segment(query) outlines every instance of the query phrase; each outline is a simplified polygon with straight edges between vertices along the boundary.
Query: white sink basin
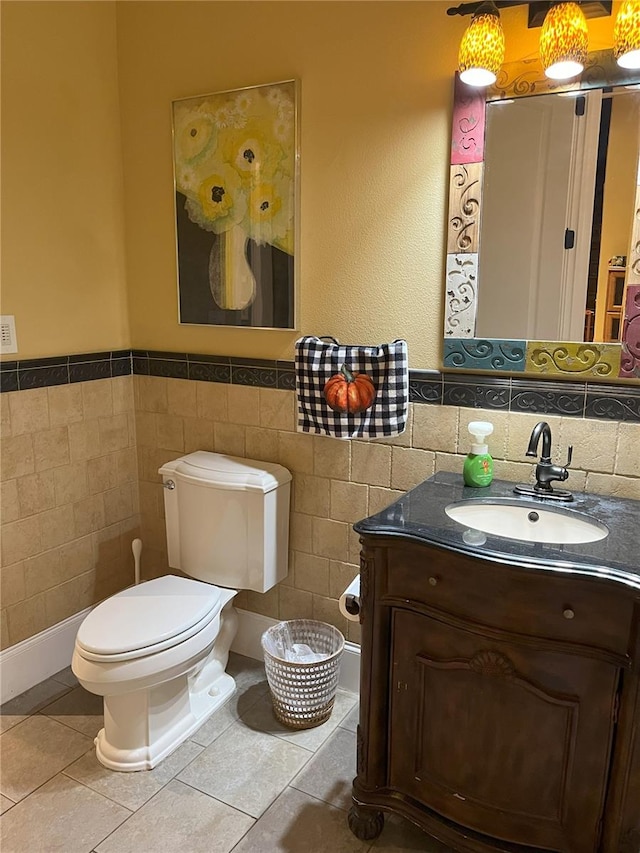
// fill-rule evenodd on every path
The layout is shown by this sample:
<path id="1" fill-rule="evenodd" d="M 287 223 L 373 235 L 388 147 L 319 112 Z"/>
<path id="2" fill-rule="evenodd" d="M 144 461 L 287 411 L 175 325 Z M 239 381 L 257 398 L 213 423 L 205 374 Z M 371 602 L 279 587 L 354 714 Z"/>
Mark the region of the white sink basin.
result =
<path id="1" fill-rule="evenodd" d="M 448 505 L 444 510 L 448 516 L 466 527 L 489 534 L 522 541 L 559 544 L 577 544 L 597 541 L 606 537 L 610 531 L 605 525 L 578 512 L 558 507 L 544 507 L 529 502 L 478 500 L 457 502 Z"/>

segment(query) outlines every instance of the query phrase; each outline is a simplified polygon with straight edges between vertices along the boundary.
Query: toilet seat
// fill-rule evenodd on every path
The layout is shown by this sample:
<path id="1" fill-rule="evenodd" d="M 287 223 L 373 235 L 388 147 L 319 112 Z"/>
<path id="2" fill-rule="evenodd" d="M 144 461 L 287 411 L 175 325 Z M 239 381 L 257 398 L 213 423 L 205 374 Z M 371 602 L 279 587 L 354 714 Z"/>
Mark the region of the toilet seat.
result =
<path id="1" fill-rule="evenodd" d="M 170 575 L 145 582 L 120 592 L 98 605 L 83 621 L 76 638 L 76 652 L 87 660 L 108 662 L 127 661 L 154 654 L 182 643 L 202 630 L 218 616 L 222 605 L 222 591 L 216 586 L 185 578 Z"/>

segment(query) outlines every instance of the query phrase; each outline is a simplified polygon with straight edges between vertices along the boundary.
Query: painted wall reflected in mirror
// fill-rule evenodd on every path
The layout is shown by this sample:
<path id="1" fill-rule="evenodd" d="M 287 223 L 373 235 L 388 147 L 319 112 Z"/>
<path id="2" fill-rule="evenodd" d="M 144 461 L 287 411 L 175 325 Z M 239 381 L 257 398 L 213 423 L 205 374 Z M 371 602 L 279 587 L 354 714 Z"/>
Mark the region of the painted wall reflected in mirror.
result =
<path id="1" fill-rule="evenodd" d="M 591 54 L 581 81 L 551 87 L 537 59 L 505 65 L 493 89 L 473 90 L 456 80 L 453 122 L 445 300 L 444 367 L 472 370 L 495 370 L 600 381 L 640 380 L 640 74 L 619 69 L 608 50 Z"/>

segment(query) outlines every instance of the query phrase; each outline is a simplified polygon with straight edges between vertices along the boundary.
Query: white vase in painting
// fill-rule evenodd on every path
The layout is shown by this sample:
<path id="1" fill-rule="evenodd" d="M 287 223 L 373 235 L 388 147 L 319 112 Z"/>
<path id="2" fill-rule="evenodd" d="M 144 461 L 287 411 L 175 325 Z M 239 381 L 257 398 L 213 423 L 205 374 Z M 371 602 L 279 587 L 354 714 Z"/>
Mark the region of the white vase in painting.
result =
<path id="1" fill-rule="evenodd" d="M 247 259 L 248 236 L 242 227 L 234 225 L 218 235 L 211 248 L 209 259 L 209 284 L 214 301 L 223 310 L 242 310 L 251 304 L 256 296 L 256 281 Z"/>

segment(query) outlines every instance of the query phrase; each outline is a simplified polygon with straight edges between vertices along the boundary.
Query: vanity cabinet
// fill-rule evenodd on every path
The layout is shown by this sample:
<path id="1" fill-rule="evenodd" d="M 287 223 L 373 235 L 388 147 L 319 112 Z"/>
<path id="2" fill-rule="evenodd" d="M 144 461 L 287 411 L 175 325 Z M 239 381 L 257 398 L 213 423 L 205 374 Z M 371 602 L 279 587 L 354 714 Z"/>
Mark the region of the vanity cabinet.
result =
<path id="1" fill-rule="evenodd" d="M 396 536 L 362 534 L 361 587 L 362 653 L 360 720 L 358 730 L 358 768 L 349 820 L 352 831 L 363 840 L 375 837 L 382 830 L 384 809 L 401 813 L 456 851 L 561 851 L 565 853 L 640 853 L 640 745 L 638 741 L 638 591 L 590 575 L 556 573 L 484 559 Z"/>

